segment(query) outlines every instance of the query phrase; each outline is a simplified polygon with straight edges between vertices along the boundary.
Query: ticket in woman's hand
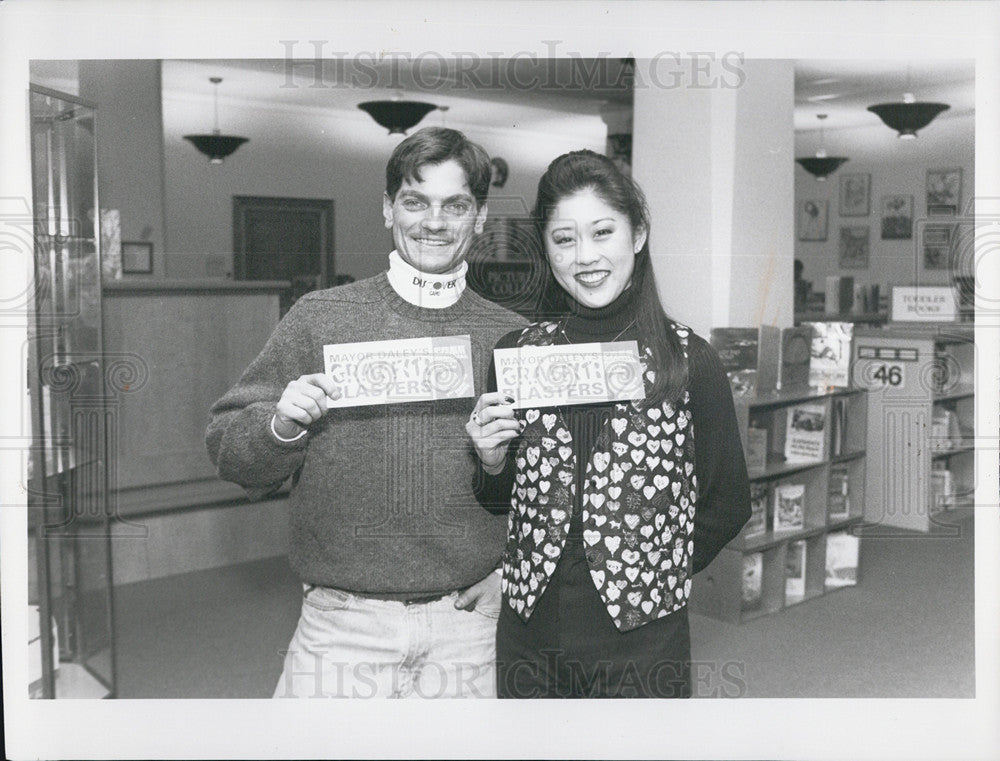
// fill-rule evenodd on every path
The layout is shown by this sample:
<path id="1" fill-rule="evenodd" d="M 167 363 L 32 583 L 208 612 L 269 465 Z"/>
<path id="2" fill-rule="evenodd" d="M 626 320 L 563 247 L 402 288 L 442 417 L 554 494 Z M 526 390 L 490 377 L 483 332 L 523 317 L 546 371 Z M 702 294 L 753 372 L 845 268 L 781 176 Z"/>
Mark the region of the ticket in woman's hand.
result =
<path id="1" fill-rule="evenodd" d="M 405 403 L 475 396 L 470 339 L 468 335 L 460 335 L 324 345 L 325 371 L 342 393 L 338 399 L 328 399 L 328 408 Z"/>
<path id="2" fill-rule="evenodd" d="M 515 408 L 540 407 L 641 399 L 645 397 L 642 366 L 635 341 L 521 347 L 494 350 L 497 390 L 515 398 Z"/>

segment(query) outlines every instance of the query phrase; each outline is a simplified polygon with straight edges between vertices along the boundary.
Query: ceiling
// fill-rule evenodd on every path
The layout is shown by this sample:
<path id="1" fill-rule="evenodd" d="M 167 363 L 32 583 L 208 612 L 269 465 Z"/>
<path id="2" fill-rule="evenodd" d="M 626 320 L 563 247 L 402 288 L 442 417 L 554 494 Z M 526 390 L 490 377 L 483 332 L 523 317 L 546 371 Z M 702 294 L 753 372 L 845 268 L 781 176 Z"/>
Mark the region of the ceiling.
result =
<path id="1" fill-rule="evenodd" d="M 432 58 L 415 63 L 397 58 L 338 60 L 327 57 L 318 68 L 313 60 L 300 60 L 293 63 L 278 59 L 238 60 L 183 60 L 163 61 L 162 84 L 165 95 L 211 94 L 210 76 L 221 76 L 220 101 L 227 98 L 264 102 L 281 108 L 339 109 L 358 114 L 357 107 L 360 102 L 392 98 L 429 100 L 443 110 L 447 118 L 468 125 L 542 127 L 551 120 L 553 112 L 594 116 L 609 108 L 629 108 L 631 101 L 631 81 L 621 59 L 487 59 L 461 61 Z"/>
<path id="2" fill-rule="evenodd" d="M 824 127 L 828 129 L 880 124 L 878 117 L 867 111 L 868 106 L 880 103 L 901 101 L 904 91 L 912 92 L 918 101 L 944 102 L 951 108 L 937 118 L 942 119 L 972 112 L 975 106 L 974 79 L 974 65 L 972 60 L 869 61 L 853 60 L 798 60 L 795 64 L 795 100 L 794 121 L 796 131 L 818 130 L 819 126 L 818 114 L 827 114 Z"/>
<path id="3" fill-rule="evenodd" d="M 327 55 L 317 69 L 312 59 L 299 59 L 292 65 L 281 59 L 211 60 L 164 60 L 162 79 L 164 92 L 175 97 L 211 98 L 210 76 L 223 76 L 219 99 L 259 101 L 286 108 L 341 109 L 357 113 L 357 104 L 366 100 L 396 97 L 425 99 L 445 108 L 443 115 L 463 124 L 544 128 L 554 114 L 596 115 L 607 109 L 627 109 L 631 99 L 631 78 L 625 58 L 584 59 L 482 58 L 475 61 L 425 57 L 417 62 L 396 58 L 339 60 Z M 951 107 L 939 120 L 972 112 L 975 104 L 973 60 L 796 60 L 794 126 L 799 133 L 819 129 L 818 113 L 828 114 L 823 127 L 829 130 L 877 124 L 877 118 L 865 109 L 872 104 L 900 100 L 908 88 L 918 100 L 946 102 Z M 43 72 L 49 80 L 74 79 L 73 61 L 34 61 L 32 73 Z"/>

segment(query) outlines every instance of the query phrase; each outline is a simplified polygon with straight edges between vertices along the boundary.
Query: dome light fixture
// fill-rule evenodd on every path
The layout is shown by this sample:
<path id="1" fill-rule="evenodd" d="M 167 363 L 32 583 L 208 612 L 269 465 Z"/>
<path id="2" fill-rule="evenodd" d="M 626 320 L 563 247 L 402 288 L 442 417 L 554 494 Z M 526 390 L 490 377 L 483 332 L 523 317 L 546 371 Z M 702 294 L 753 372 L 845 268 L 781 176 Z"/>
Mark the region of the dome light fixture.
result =
<path id="1" fill-rule="evenodd" d="M 427 102 L 394 99 L 392 100 L 370 101 L 360 103 L 357 107 L 366 112 L 380 125 L 388 130 L 390 134 L 406 134 L 407 130 L 415 126 L 430 112 L 439 107 Z"/>
<path id="2" fill-rule="evenodd" d="M 916 139 L 918 130 L 925 128 L 941 113 L 951 107 L 947 104 L 936 102 L 917 102 L 915 97 L 911 91 L 910 82 L 910 68 L 908 64 L 907 71 L 906 91 L 903 95 L 902 102 L 896 102 L 884 103 L 870 106 L 867 110 L 877 115 L 884 124 L 898 133 L 897 138 L 907 140 Z"/>
<path id="3" fill-rule="evenodd" d="M 884 103 L 870 106 L 867 110 L 877 115 L 887 127 L 897 131 L 899 139 L 916 139 L 917 131 L 925 127 L 942 112 L 949 109 L 949 105 L 936 102 L 909 102 L 905 100 L 906 95 L 912 98 L 912 94 L 907 93 L 904 97 L 904 102 Z"/>
<path id="4" fill-rule="evenodd" d="M 211 134 L 195 134 L 183 136 L 185 140 L 191 142 L 198 151 L 208 157 L 211 164 L 216 165 L 222 164 L 224 159 L 232 154 L 243 144 L 248 142 L 248 138 L 236 136 L 222 135 L 219 128 L 218 107 L 218 86 L 223 79 L 219 77 L 210 77 L 209 81 L 215 86 L 214 93 L 214 128 Z"/>
<path id="5" fill-rule="evenodd" d="M 825 146 L 825 136 L 823 124 L 828 114 L 818 114 L 817 117 L 820 121 L 820 146 L 814 157 L 797 158 L 796 162 L 808 172 L 814 176 L 817 181 L 823 181 L 844 163 L 848 161 L 848 157 L 828 156 Z"/>

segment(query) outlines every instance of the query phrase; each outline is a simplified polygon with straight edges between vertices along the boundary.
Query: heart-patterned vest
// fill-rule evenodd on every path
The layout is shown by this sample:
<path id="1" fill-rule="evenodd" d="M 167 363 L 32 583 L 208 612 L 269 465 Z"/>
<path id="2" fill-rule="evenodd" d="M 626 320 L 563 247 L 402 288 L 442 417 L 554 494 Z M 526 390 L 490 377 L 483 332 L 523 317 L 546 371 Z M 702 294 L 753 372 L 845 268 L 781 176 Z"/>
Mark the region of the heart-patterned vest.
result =
<path id="1" fill-rule="evenodd" d="M 697 481 L 694 469 L 694 436 L 687 390 L 679 400 L 643 410 L 633 401 L 616 404 L 586 464 L 582 503 L 583 539 L 591 577 L 617 628 L 625 632 L 684 607 L 691 589 L 690 577 Z M 517 416 L 525 425 L 515 459 L 516 471 L 509 516 L 509 536 L 503 563 L 502 590 L 510 606 L 524 620 L 528 619 L 550 580 L 566 542 L 575 495 L 574 475 L 577 454 L 568 426 L 555 408 L 517 410 Z M 528 326 L 518 339 L 518 345 L 552 345 L 561 323 L 543 322 Z M 649 368 L 650 351 L 639 343 L 647 390 L 656 373 Z M 687 355 L 688 327 L 670 323 Z"/>

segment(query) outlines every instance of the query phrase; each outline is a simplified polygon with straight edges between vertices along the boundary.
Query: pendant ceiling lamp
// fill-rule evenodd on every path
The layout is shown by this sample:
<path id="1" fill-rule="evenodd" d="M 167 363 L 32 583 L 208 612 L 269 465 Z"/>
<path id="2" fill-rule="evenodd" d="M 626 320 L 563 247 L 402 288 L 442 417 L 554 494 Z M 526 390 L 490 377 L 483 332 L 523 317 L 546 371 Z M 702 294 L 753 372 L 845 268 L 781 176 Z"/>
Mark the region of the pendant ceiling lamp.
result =
<path id="1" fill-rule="evenodd" d="M 197 150 L 209 158 L 211 164 L 222 164 L 224 159 L 233 153 L 244 143 L 248 142 L 248 138 L 235 136 L 222 135 L 219 128 L 218 109 L 218 85 L 223 80 L 219 77 L 210 77 L 209 81 L 215 86 L 214 93 L 214 128 L 211 134 L 184 135 L 184 139 L 192 143 Z"/>
<path id="2" fill-rule="evenodd" d="M 950 108 L 947 104 L 932 102 L 916 102 L 912 93 L 905 93 L 903 102 L 880 104 L 868 107 L 868 110 L 876 114 L 886 126 L 897 131 L 899 139 L 916 139 L 918 130 L 923 129 L 940 113 Z"/>
<path id="3" fill-rule="evenodd" d="M 366 112 L 380 125 L 388 130 L 390 134 L 406 134 L 407 130 L 415 126 L 430 112 L 438 108 L 436 105 L 424 102 L 398 99 L 391 100 L 371 101 L 361 103 L 357 106 Z"/>
<path id="4" fill-rule="evenodd" d="M 796 161 L 818 181 L 825 181 L 827 177 L 849 159 L 845 157 L 829 157 L 825 148 L 825 136 L 823 124 L 828 114 L 818 114 L 817 117 L 820 121 L 820 146 L 814 157 L 797 158 Z"/>
<path id="5" fill-rule="evenodd" d="M 906 91 L 901 102 L 884 103 L 871 106 L 867 109 L 878 116 L 886 126 L 897 131 L 899 139 L 916 139 L 917 131 L 927 126 L 938 115 L 951 107 L 947 104 L 935 102 L 917 102 L 911 90 L 910 83 L 910 69 L 908 65 L 907 72 Z"/>

